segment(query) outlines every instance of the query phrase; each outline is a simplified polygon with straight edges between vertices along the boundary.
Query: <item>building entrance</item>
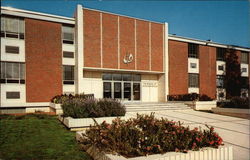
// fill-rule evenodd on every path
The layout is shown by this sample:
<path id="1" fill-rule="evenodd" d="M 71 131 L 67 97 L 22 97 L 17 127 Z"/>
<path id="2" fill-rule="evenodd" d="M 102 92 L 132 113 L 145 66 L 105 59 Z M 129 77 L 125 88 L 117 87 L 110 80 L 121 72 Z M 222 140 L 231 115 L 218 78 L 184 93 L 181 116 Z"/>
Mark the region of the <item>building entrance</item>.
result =
<path id="1" fill-rule="evenodd" d="M 104 73 L 103 76 L 103 97 L 106 98 L 110 98 L 119 99 L 127 101 L 137 101 L 141 100 L 141 77 L 140 75 L 130 74 L 118 74 Z"/>

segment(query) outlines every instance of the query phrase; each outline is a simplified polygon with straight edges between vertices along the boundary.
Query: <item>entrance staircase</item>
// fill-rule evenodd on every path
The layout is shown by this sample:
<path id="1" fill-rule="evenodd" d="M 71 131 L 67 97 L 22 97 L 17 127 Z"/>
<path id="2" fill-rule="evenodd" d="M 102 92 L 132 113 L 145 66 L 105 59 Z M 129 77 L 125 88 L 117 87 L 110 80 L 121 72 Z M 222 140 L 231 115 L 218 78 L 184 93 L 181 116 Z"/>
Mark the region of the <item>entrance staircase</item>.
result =
<path id="1" fill-rule="evenodd" d="M 192 109 L 182 102 L 164 102 L 166 103 L 158 102 L 140 102 L 124 102 L 123 104 L 125 105 L 127 113 L 128 112 L 133 112 L 148 111 L 152 111 L 152 112 L 156 111 L 173 110 L 185 110 Z"/>

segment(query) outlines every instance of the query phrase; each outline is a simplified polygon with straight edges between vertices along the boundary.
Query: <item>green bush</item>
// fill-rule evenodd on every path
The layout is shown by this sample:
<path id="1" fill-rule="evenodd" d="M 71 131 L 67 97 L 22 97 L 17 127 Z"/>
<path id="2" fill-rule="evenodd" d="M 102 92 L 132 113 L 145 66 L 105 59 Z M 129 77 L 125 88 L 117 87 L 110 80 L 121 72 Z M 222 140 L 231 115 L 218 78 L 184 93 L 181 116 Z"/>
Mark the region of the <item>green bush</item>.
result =
<path id="1" fill-rule="evenodd" d="M 126 111 L 125 110 L 125 106 L 120 103 L 119 101 L 112 99 L 99 99 L 101 100 L 91 99 L 73 98 L 67 100 L 62 103 L 63 115 L 65 117 L 81 118 L 100 117 L 120 116 L 124 116 Z"/>
<path id="2" fill-rule="evenodd" d="M 52 103 L 61 104 L 69 100 L 70 99 L 78 98 L 81 99 L 94 99 L 94 95 L 92 94 L 87 94 L 81 93 L 83 94 L 74 94 L 76 95 L 68 94 L 70 95 L 65 94 L 54 96 L 51 100 Z"/>
<path id="3" fill-rule="evenodd" d="M 230 100 L 219 102 L 218 101 L 217 106 L 224 108 L 243 108 L 248 109 L 250 108 L 249 105 L 249 98 L 236 97 L 232 97 Z"/>
<path id="4" fill-rule="evenodd" d="M 214 100 L 210 97 L 204 94 L 200 94 L 202 95 L 196 93 L 192 93 L 190 94 L 186 94 L 172 95 L 168 95 L 168 100 L 171 101 L 211 101 Z"/>
<path id="5" fill-rule="evenodd" d="M 214 128 L 209 128 L 209 130 L 198 130 L 198 128 L 194 128 L 193 130 L 190 130 L 189 127 L 185 127 L 178 123 L 162 118 L 163 119 L 158 119 L 154 117 L 154 114 L 148 115 L 139 115 L 138 113 L 137 118 L 132 118 L 126 121 L 119 118 L 114 119 L 111 125 L 105 122 L 91 126 L 83 135 L 83 137 L 80 142 L 86 146 L 90 145 L 94 145 L 102 151 L 109 153 L 117 153 L 126 157 L 132 157 L 143 156 L 153 154 L 160 154 L 173 151 L 180 152 L 186 152 L 189 150 L 198 150 L 203 147 L 213 147 L 217 148 L 219 145 L 223 145 L 222 142 L 222 138 L 218 136 L 218 134 L 214 132 Z"/>

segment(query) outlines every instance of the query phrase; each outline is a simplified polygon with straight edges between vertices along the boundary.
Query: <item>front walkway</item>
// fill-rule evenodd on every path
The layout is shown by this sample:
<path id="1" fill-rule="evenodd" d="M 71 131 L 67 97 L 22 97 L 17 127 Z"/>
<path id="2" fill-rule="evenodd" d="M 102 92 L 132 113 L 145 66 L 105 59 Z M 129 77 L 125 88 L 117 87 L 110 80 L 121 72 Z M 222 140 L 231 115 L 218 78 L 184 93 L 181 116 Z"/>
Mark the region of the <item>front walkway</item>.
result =
<path id="1" fill-rule="evenodd" d="M 249 128 L 250 120 L 245 119 L 226 116 L 219 115 L 210 113 L 202 112 L 191 110 L 166 110 L 164 111 L 159 111 L 155 112 L 155 116 L 159 118 L 162 117 L 170 119 L 168 120 L 180 121 L 185 126 L 190 126 L 191 129 L 195 127 L 199 127 L 199 126 L 203 129 L 204 129 L 208 128 L 204 125 L 206 124 L 214 127 L 216 132 L 223 138 L 224 142 L 224 144 L 228 145 L 232 145 L 233 147 L 234 160 L 249 160 L 250 158 L 249 153 L 250 155 L 250 147 L 249 142 L 250 136 L 250 132 Z M 136 112 L 129 112 L 128 111 L 127 116 L 136 116 Z M 139 113 L 141 114 L 145 113 L 149 114 L 152 112 L 144 112 L 140 111 Z"/>

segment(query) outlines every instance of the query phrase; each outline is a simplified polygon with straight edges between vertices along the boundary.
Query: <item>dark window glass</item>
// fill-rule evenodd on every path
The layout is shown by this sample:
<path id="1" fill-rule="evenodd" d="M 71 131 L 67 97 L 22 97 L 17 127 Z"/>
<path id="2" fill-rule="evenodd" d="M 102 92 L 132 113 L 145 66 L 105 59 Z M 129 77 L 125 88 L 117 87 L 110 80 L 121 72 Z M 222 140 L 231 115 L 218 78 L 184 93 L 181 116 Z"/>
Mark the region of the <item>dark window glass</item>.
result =
<path id="1" fill-rule="evenodd" d="M 219 65 L 218 68 L 218 70 L 222 70 L 223 71 L 224 70 L 224 66 L 223 65 Z"/>
<path id="2" fill-rule="evenodd" d="M 125 74 L 121 75 L 123 76 L 123 81 L 132 81 L 132 75 L 130 74 Z"/>
<path id="3" fill-rule="evenodd" d="M 63 51 L 63 57 L 66 58 L 74 58 L 74 52 Z"/>
<path id="4" fill-rule="evenodd" d="M 74 84 L 74 66 L 69 66 L 65 65 L 64 67 L 63 65 L 63 84 Z"/>
<path id="5" fill-rule="evenodd" d="M 140 100 L 140 83 L 133 83 L 133 99 L 136 100 Z"/>
<path id="6" fill-rule="evenodd" d="M 62 33 L 63 43 L 70 44 L 74 44 L 74 27 L 72 26 L 62 26 Z"/>
<path id="7" fill-rule="evenodd" d="M 112 80 L 112 74 L 108 73 L 104 73 L 102 76 L 102 79 L 105 80 Z"/>
<path id="8" fill-rule="evenodd" d="M 112 98 L 111 92 L 112 94 L 111 86 L 111 82 L 104 82 L 103 85 L 104 89 L 103 87 L 103 97 L 106 98 Z"/>
<path id="9" fill-rule="evenodd" d="M 6 99 L 20 99 L 20 92 L 6 92 Z"/>
<path id="10" fill-rule="evenodd" d="M 198 88 L 199 86 L 199 75 L 197 74 L 189 74 L 189 87 L 193 87 Z"/>
<path id="11" fill-rule="evenodd" d="M 191 58 L 199 58 L 199 45 L 197 44 L 189 43 L 188 46 L 188 57 Z"/>
<path id="12" fill-rule="evenodd" d="M 224 76 L 220 75 L 217 75 L 216 80 L 216 84 L 217 88 L 224 88 Z"/>
<path id="13" fill-rule="evenodd" d="M 122 75 L 120 74 L 113 74 L 112 77 L 113 75 L 113 80 L 117 81 L 121 81 L 122 79 Z"/>
<path id="14" fill-rule="evenodd" d="M 120 99 L 122 96 L 121 83 L 122 82 L 114 82 L 114 98 L 116 98 Z"/>
<path id="15" fill-rule="evenodd" d="M 133 74 L 133 81 L 141 81 L 141 75 L 139 75 L 135 74 L 134 76 Z"/>
<path id="16" fill-rule="evenodd" d="M 247 52 L 241 52 L 241 63 L 243 63 L 248 64 L 249 62 L 249 53 Z"/>
<path id="17" fill-rule="evenodd" d="M 19 47 L 15 46 L 5 46 L 5 49 L 6 53 L 19 54 Z"/>
<path id="18" fill-rule="evenodd" d="M 190 63 L 190 67 L 192 68 L 196 68 L 196 63 Z"/>
<path id="19" fill-rule="evenodd" d="M 131 100 L 131 83 L 124 83 L 124 99 Z"/>
<path id="20" fill-rule="evenodd" d="M 225 61 L 226 49 L 224 48 L 217 48 L 216 51 L 216 59 L 220 61 Z"/>
<path id="21" fill-rule="evenodd" d="M 249 88 L 249 84 L 248 77 L 241 77 L 241 87 L 245 89 L 248 89 Z"/>

